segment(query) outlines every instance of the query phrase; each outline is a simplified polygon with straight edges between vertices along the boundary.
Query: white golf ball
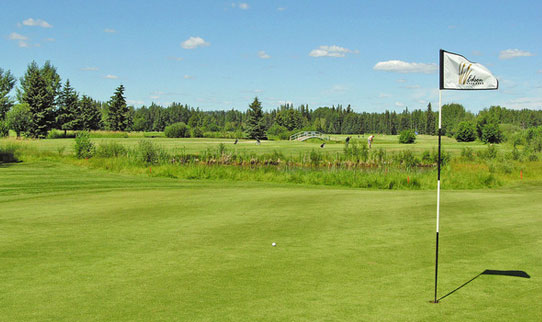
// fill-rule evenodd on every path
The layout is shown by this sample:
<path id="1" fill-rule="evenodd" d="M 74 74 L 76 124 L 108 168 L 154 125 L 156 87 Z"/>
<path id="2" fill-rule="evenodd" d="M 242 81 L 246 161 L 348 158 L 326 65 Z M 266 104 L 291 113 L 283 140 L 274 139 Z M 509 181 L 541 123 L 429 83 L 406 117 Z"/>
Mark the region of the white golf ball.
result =
<path id="1" fill-rule="evenodd" d="M 277 245 L 276 244 L 274 241 L 272 244 L 273 247 Z"/>

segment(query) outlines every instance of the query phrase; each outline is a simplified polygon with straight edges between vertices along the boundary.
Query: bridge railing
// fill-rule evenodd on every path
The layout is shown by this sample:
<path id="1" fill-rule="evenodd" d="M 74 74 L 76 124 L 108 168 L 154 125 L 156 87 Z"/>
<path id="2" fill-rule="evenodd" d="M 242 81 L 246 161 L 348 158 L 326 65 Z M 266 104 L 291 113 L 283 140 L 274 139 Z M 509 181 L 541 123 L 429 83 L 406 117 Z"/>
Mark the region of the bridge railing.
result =
<path id="1" fill-rule="evenodd" d="M 294 134 L 290 136 L 290 140 L 301 140 L 311 138 L 320 138 L 326 140 L 330 138 L 325 136 L 321 132 L 315 131 L 303 131 Z"/>

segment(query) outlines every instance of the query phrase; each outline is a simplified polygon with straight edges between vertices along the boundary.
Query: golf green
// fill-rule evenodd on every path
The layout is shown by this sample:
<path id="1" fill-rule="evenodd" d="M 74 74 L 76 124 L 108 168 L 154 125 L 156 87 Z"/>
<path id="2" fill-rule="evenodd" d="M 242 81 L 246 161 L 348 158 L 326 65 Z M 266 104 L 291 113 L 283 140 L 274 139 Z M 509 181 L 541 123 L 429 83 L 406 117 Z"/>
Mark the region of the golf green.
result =
<path id="1" fill-rule="evenodd" d="M 258 183 L 229 183 L 209 181 L 189 181 L 108 173 L 47 161 L 0 165 L 0 321 L 68 321 L 247 320 L 278 320 L 457 321 L 538 321 L 542 320 L 542 234 L 542 185 L 527 185 L 497 190 L 446 191 L 442 193 L 439 270 L 439 297 L 445 296 L 486 269 L 526 271 L 532 278 L 482 275 L 435 304 L 431 304 L 434 290 L 434 271 L 436 191 L 367 191 L 351 189 Z"/>

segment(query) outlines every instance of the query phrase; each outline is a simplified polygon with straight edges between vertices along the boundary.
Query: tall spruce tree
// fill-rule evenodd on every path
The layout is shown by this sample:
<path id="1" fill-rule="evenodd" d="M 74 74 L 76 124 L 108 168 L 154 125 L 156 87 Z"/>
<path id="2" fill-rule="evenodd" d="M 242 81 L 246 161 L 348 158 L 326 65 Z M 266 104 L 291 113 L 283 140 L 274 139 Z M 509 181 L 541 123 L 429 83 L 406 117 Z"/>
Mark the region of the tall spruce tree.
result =
<path id="1" fill-rule="evenodd" d="M 13 88 L 15 83 L 15 78 L 9 70 L 5 71 L 0 67 L 0 120 L 6 119 L 5 118 L 6 113 L 10 110 L 13 105 L 13 101 L 11 99 L 8 95 Z"/>
<path id="2" fill-rule="evenodd" d="M 85 95 L 83 95 L 79 103 L 80 111 L 80 128 L 87 131 L 92 130 L 99 130 L 102 117 L 99 107 L 99 104 L 89 97 Z"/>
<path id="3" fill-rule="evenodd" d="M 435 116 L 433 112 L 432 113 L 431 103 L 429 103 L 427 107 L 426 124 L 426 134 L 431 135 L 435 135 L 436 129 Z"/>
<path id="4" fill-rule="evenodd" d="M 254 100 L 249 106 L 249 110 L 247 111 L 247 115 L 246 128 L 247 136 L 252 139 L 266 139 L 263 113 L 261 103 L 256 96 Z"/>
<path id="5" fill-rule="evenodd" d="M 57 127 L 64 130 L 64 133 L 66 136 L 67 130 L 76 130 L 80 129 L 80 119 L 81 113 L 79 107 L 79 100 L 78 95 L 75 90 L 71 86 L 68 79 L 59 95 L 58 104 L 58 108 L 56 117 L 56 121 Z"/>
<path id="6" fill-rule="evenodd" d="M 120 85 L 116 90 L 110 101 L 108 103 L 108 109 L 107 122 L 110 129 L 116 131 L 123 131 L 128 127 L 129 110 L 126 104 L 126 100 L 124 96 L 124 86 Z"/>
<path id="7" fill-rule="evenodd" d="M 29 128 L 27 132 L 29 136 L 36 138 L 44 138 L 49 130 L 54 126 L 55 116 L 55 104 L 60 84 L 60 77 L 56 72 L 56 68 L 47 61 L 41 69 L 34 60 L 28 67 L 25 74 L 20 80 L 20 88 L 17 89 L 17 95 L 19 102 L 28 104 L 32 115 L 32 119 Z"/>

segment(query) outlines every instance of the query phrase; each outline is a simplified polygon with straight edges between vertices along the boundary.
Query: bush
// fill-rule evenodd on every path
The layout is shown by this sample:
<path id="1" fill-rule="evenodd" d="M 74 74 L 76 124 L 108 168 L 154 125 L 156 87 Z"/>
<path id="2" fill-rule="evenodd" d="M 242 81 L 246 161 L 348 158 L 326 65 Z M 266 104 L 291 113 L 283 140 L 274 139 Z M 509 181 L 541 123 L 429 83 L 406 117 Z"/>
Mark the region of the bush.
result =
<path id="1" fill-rule="evenodd" d="M 164 133 L 166 137 L 171 138 L 183 138 L 190 137 L 190 132 L 188 126 L 183 122 L 179 122 L 170 125 L 165 128 Z"/>
<path id="2" fill-rule="evenodd" d="M 54 130 L 49 131 L 47 135 L 47 139 L 53 139 L 68 138 L 72 138 L 76 137 L 76 134 L 74 133 L 68 133 L 64 134 L 64 132 L 53 129 Z M 90 138 L 90 133 L 89 136 Z"/>
<path id="3" fill-rule="evenodd" d="M 194 127 L 191 132 L 191 136 L 195 138 L 199 138 L 204 137 L 204 133 L 200 127 Z"/>
<path id="4" fill-rule="evenodd" d="M 485 143 L 499 143 L 503 140 L 503 136 L 501 131 L 499 128 L 498 124 L 494 123 L 488 123 L 483 126 L 482 131 L 482 135 L 481 140 Z"/>
<path id="5" fill-rule="evenodd" d="M 170 157 L 163 149 L 155 145 L 152 141 L 148 140 L 140 140 L 136 148 L 137 160 L 146 164 L 157 164 L 161 161 L 168 160 Z"/>
<path id="6" fill-rule="evenodd" d="M 405 130 L 401 132 L 399 138 L 399 143 L 406 144 L 410 144 L 415 143 L 416 137 L 414 130 Z"/>
<path id="7" fill-rule="evenodd" d="M 7 122 L 0 120 L 0 137 L 4 137 L 9 136 L 9 128 L 7 124 Z"/>
<path id="8" fill-rule="evenodd" d="M 75 148 L 74 146 L 75 156 L 78 158 L 89 158 L 93 156 L 95 152 L 95 147 L 93 143 L 91 141 L 89 132 L 83 131 L 82 132 L 78 132 L 75 139 Z"/>
<path id="9" fill-rule="evenodd" d="M 476 128 L 474 123 L 466 121 L 465 121 L 458 123 L 457 129 L 455 135 L 455 137 L 458 142 L 470 142 L 475 141 L 476 137 Z"/>
<path id="10" fill-rule="evenodd" d="M 123 156 L 127 155 L 127 149 L 121 144 L 114 142 L 110 142 L 108 143 L 104 143 L 99 145 L 96 151 L 96 155 L 100 157 L 108 158 L 109 157 L 116 157 Z"/>

